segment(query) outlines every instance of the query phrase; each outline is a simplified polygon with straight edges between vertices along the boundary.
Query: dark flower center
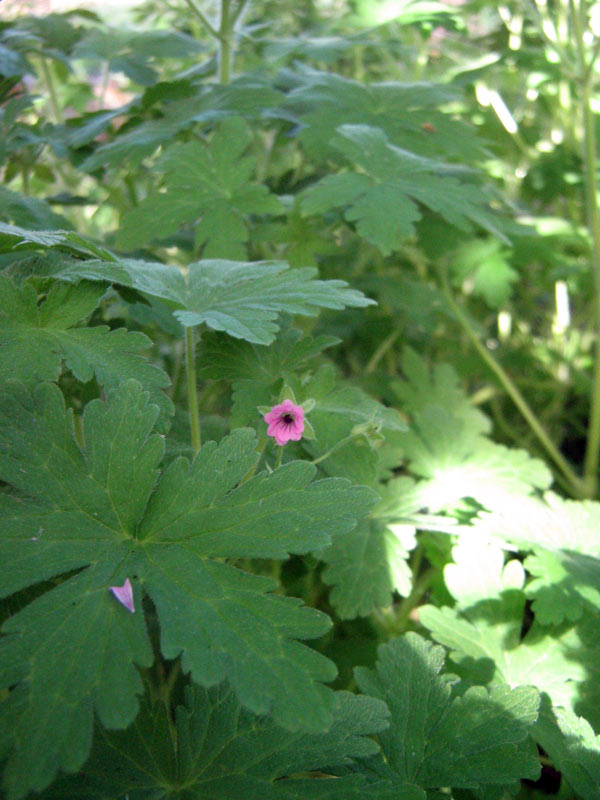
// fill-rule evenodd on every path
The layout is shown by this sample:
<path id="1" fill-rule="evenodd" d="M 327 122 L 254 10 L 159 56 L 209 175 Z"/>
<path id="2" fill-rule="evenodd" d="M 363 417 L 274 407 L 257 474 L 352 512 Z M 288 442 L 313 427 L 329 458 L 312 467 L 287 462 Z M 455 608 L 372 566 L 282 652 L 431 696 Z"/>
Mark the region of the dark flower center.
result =
<path id="1" fill-rule="evenodd" d="M 286 413 L 282 415 L 282 419 L 284 423 L 289 424 L 293 424 L 295 420 L 293 415 L 290 413 Z"/>

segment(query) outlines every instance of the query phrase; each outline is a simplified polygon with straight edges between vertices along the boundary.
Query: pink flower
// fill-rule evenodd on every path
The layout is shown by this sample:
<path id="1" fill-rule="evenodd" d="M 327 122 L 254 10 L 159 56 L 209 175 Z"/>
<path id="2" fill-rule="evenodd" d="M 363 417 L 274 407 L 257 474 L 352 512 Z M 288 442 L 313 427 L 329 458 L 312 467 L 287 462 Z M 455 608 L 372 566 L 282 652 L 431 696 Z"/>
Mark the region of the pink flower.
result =
<path id="1" fill-rule="evenodd" d="M 302 406 L 296 405 L 290 400 L 286 399 L 280 404 L 274 406 L 269 412 L 264 415 L 264 419 L 268 424 L 267 435 L 274 437 L 277 445 L 282 446 L 286 444 L 289 440 L 296 441 L 301 439 L 304 428 L 304 412 Z"/>
<path id="2" fill-rule="evenodd" d="M 110 586 L 109 589 L 123 606 L 133 614 L 135 611 L 133 593 L 132 587 L 129 578 L 127 578 L 122 586 Z"/>

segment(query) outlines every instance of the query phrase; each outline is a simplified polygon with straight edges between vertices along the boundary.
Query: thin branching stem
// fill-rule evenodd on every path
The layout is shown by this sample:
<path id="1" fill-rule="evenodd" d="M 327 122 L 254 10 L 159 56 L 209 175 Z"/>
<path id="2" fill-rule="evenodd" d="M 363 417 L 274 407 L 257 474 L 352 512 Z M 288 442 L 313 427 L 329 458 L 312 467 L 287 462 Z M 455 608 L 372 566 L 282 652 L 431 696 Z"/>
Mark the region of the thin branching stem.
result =
<path id="1" fill-rule="evenodd" d="M 219 31 L 213 26 L 205 15 L 193 0 L 184 0 L 192 11 L 200 20 L 212 37 L 220 41 L 221 36 Z"/>
<path id="2" fill-rule="evenodd" d="M 487 365 L 497 377 L 505 390 L 554 464 L 566 479 L 574 495 L 580 497 L 585 495 L 585 488 L 582 481 L 556 446 L 510 376 L 492 354 L 487 349 L 473 330 L 468 319 L 454 298 L 449 286 L 446 274 L 442 269 L 441 274 L 443 290 L 447 300 L 458 322 L 464 330 L 475 349 Z"/>

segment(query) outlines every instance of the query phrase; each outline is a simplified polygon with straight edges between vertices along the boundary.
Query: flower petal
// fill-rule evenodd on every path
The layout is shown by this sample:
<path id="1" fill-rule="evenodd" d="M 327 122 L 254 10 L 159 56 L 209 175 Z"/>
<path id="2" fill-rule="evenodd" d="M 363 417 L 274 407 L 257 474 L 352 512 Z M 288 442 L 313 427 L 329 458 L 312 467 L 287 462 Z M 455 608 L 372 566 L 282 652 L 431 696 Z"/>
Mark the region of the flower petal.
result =
<path id="1" fill-rule="evenodd" d="M 110 586 L 109 589 L 123 606 L 133 614 L 135 611 L 133 593 L 132 587 L 129 578 L 127 578 L 122 586 Z"/>

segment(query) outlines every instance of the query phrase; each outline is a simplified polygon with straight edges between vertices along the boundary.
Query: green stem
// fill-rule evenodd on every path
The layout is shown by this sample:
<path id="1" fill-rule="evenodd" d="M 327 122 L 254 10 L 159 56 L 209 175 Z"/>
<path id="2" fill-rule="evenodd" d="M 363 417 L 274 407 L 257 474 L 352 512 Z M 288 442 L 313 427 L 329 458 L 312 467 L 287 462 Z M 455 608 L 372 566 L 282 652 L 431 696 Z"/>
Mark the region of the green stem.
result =
<path id="1" fill-rule="evenodd" d="M 496 376 L 542 446 L 546 451 L 556 466 L 565 477 L 576 496 L 585 496 L 585 488 L 582 481 L 552 441 L 516 385 L 500 364 L 486 348 L 472 329 L 468 319 L 452 296 L 445 274 L 442 274 L 443 291 L 450 306 L 454 313 L 457 320 L 467 335 L 476 350 L 483 360 Z"/>
<path id="2" fill-rule="evenodd" d="M 234 12 L 231 19 L 232 21 L 232 25 L 236 24 L 248 2 L 248 0 L 240 0 L 238 6 Z"/>
<path id="3" fill-rule="evenodd" d="M 73 413 L 73 430 L 76 441 L 81 450 L 85 450 L 85 438 L 83 420 L 83 416 L 79 414 Z"/>
<path id="4" fill-rule="evenodd" d="M 584 33 L 580 12 L 573 0 L 571 0 L 571 14 L 578 55 L 580 73 L 584 78 L 581 89 L 581 108 L 583 120 L 583 143 L 584 184 L 586 212 L 591 241 L 591 262 L 595 291 L 594 303 L 595 309 L 594 327 L 595 335 L 595 347 L 586 450 L 584 460 L 584 475 L 583 480 L 586 498 L 596 495 L 598 483 L 598 470 L 600 454 L 600 218 L 596 189 L 596 150 L 594 116 L 591 107 L 592 84 L 593 74 L 586 62 Z"/>
<path id="5" fill-rule="evenodd" d="M 233 24 L 233 19 L 230 15 L 230 6 L 231 0 L 221 0 L 221 15 L 219 31 L 219 81 L 222 85 L 230 83 L 231 73 L 232 44 Z"/>
<path id="6" fill-rule="evenodd" d="M 350 434 L 339 441 L 332 447 L 322 455 L 312 461 L 312 465 L 316 465 L 322 462 L 347 443 L 351 441 L 355 438 L 354 435 Z"/>
<path id="7" fill-rule="evenodd" d="M 218 40 L 220 39 L 220 34 L 218 30 L 214 28 L 207 18 L 201 10 L 196 4 L 193 0 L 185 0 L 185 1 L 192 11 L 200 20 L 204 26 L 213 37 Z"/>
<path id="8" fill-rule="evenodd" d="M 190 421 L 192 447 L 195 453 L 199 452 L 201 445 L 201 439 L 199 415 L 197 389 L 197 384 L 195 360 L 195 353 L 194 332 L 193 328 L 187 327 L 185 331 L 186 363 L 188 390 L 188 398 Z"/>
<path id="9" fill-rule="evenodd" d="M 401 333 L 401 329 L 397 328 L 390 333 L 380 344 L 371 357 L 365 368 L 365 374 L 371 374 L 376 368 L 383 357 L 394 344 Z"/>
<path id="10" fill-rule="evenodd" d="M 221 0 L 221 9 L 220 24 L 217 37 L 219 41 L 219 82 L 222 84 L 228 84 L 231 79 L 231 69 L 233 53 L 233 45 L 235 29 L 236 24 L 249 0 L 239 0 L 237 7 L 232 10 L 232 0 Z"/>
<path id="11" fill-rule="evenodd" d="M 64 122 L 64 120 L 58 99 L 51 71 L 46 58 L 41 54 L 40 59 L 41 67 L 49 98 L 51 108 L 55 123 L 60 124 Z"/>
<path id="12" fill-rule="evenodd" d="M 421 600 L 429 589 L 434 578 L 439 573 L 436 567 L 429 567 L 426 571 L 415 580 L 411 593 L 401 603 L 395 615 L 395 623 L 398 634 L 403 631 L 405 627 L 405 623 L 411 612 L 415 608 L 419 605 Z"/>
<path id="13" fill-rule="evenodd" d="M 283 446 L 279 446 L 274 467 L 274 469 L 276 469 L 281 466 L 282 460 L 283 450 Z"/>

